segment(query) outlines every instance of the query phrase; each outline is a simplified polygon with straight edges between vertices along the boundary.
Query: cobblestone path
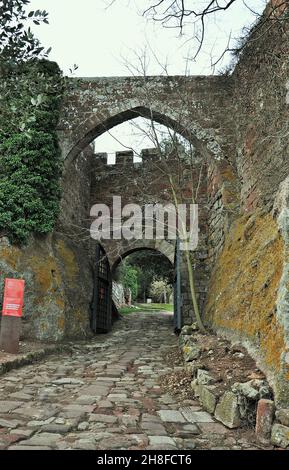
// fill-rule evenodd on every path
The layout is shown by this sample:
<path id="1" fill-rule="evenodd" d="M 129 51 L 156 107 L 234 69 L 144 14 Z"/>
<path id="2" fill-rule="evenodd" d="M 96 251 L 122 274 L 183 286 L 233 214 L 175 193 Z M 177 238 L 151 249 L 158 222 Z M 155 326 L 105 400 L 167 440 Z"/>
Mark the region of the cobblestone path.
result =
<path id="1" fill-rule="evenodd" d="M 166 363 L 164 356 L 177 344 L 177 339 L 172 330 L 172 317 L 166 313 L 132 313 L 116 324 L 112 333 L 108 335 L 99 335 L 92 341 L 75 345 L 73 354 L 62 354 L 58 356 L 50 356 L 44 361 L 12 371 L 0 378 L 0 449 L 160 449 L 165 450 L 215 448 L 241 449 L 254 448 L 252 434 L 248 431 L 231 431 L 213 420 L 193 399 L 181 401 L 164 392 L 158 383 L 162 374 L 173 372 L 174 366 Z"/>

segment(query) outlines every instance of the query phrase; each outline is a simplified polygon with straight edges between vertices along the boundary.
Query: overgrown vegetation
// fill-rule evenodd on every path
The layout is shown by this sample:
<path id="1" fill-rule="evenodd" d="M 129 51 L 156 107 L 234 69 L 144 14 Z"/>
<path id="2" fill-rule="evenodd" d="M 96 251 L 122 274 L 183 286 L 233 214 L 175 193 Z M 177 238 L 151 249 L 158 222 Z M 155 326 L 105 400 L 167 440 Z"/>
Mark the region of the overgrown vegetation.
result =
<path id="1" fill-rule="evenodd" d="M 46 54 L 26 23 L 30 19 L 37 24 L 41 21 L 47 22 L 47 13 L 38 11 L 26 13 L 25 8 L 29 1 L 8 0 L 0 2 L 0 26 L 2 31 L 0 35 L 0 234 L 8 236 L 11 242 L 21 244 L 26 242 L 32 233 L 43 234 L 51 231 L 59 212 L 60 187 L 59 182 L 61 172 L 60 155 L 55 128 L 58 122 L 64 83 L 61 71 L 56 64 L 48 61 L 44 58 Z"/>
<path id="2" fill-rule="evenodd" d="M 138 281 L 138 269 L 133 266 L 125 260 L 121 265 L 119 268 L 118 273 L 118 279 L 123 285 L 126 289 L 130 289 L 131 291 L 132 300 L 136 300 L 138 293 L 139 284 Z"/>
<path id="3" fill-rule="evenodd" d="M 150 290 L 152 285 L 155 281 L 160 280 L 167 286 L 167 297 L 168 299 L 172 291 L 172 287 L 174 272 L 173 267 L 167 258 L 159 252 L 151 250 L 142 250 L 130 254 L 119 266 L 116 273 L 117 280 L 123 284 L 125 288 L 130 288 L 132 293 L 132 300 L 137 300 L 145 302 L 150 295 Z M 160 295 L 157 291 L 156 300 L 166 300 Z"/>
<path id="4" fill-rule="evenodd" d="M 172 296 L 172 285 L 168 284 L 167 280 L 161 278 L 159 279 L 155 279 L 152 283 L 150 287 L 150 295 L 152 299 L 156 302 L 162 302 L 167 303 L 168 299 Z"/>
<path id="5" fill-rule="evenodd" d="M 0 0 L 0 60 L 5 66 L 5 63 L 13 64 L 29 60 L 35 58 L 46 57 L 50 50 L 45 51 L 37 39 L 32 32 L 30 26 L 32 24 L 48 23 L 48 14 L 45 10 L 27 11 L 30 0 Z"/>

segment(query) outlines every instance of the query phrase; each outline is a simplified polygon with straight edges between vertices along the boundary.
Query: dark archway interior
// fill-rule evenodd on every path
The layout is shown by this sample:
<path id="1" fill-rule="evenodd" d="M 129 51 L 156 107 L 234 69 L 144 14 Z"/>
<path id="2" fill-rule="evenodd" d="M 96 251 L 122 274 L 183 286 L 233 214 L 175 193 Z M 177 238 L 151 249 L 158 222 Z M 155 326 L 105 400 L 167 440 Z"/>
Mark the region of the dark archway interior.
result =
<path id="1" fill-rule="evenodd" d="M 171 262 L 168 257 L 167 257 L 159 251 L 155 249 L 145 247 L 141 248 L 137 247 L 139 248 L 134 248 L 127 251 L 124 254 L 120 255 L 111 268 L 112 275 L 114 278 L 114 274 L 117 269 L 119 265 L 123 260 L 129 256 L 134 253 L 141 252 L 154 253 L 159 259 L 160 260 L 164 261 L 169 264 L 171 268 L 173 268 L 173 264 Z"/>

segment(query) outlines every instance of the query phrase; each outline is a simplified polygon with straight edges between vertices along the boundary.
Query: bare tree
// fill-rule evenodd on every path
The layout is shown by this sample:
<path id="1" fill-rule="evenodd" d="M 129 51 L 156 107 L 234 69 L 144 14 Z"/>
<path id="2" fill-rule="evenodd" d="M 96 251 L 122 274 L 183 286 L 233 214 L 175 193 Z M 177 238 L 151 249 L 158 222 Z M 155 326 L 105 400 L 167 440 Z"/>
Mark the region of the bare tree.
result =
<path id="1" fill-rule="evenodd" d="M 256 2 L 252 0 L 206 0 L 202 1 L 196 0 L 146 0 L 145 6 L 141 5 L 142 14 L 149 19 L 160 24 L 165 28 L 175 28 L 186 39 L 186 43 L 191 42 L 194 48 L 192 55 L 191 60 L 195 60 L 203 49 L 205 48 L 206 38 L 210 33 L 211 28 L 214 22 L 218 22 L 227 21 L 224 16 L 227 11 L 234 11 L 243 4 L 252 16 L 252 23 L 248 26 L 244 25 L 243 31 L 240 38 L 233 37 L 232 31 L 228 33 L 228 37 L 224 50 L 218 54 L 218 57 L 214 59 L 211 56 L 211 66 L 214 68 L 223 58 L 227 53 L 240 54 L 247 45 L 252 41 L 256 41 L 265 31 L 269 30 L 277 23 L 283 25 L 288 22 L 289 18 L 287 13 L 289 5 L 289 0 L 264 0 L 263 5 L 256 6 Z M 114 3 L 122 0 L 109 0 L 108 8 Z M 251 32 L 255 34 L 251 38 Z"/>
<path id="2" fill-rule="evenodd" d="M 206 332 L 202 321 L 195 283 L 193 266 L 196 261 L 194 253 L 190 248 L 189 239 L 183 236 L 187 233 L 186 222 L 178 212 L 179 205 L 186 203 L 198 204 L 201 182 L 204 175 L 204 167 L 206 163 L 199 159 L 192 144 L 183 136 L 179 134 L 179 128 L 184 120 L 191 99 L 190 92 L 182 90 L 179 97 L 183 105 L 176 119 L 178 125 L 173 129 L 164 122 L 165 135 L 160 131 L 159 126 L 155 121 L 154 110 L 154 99 L 147 76 L 147 62 L 146 51 L 136 54 L 136 60 L 134 64 L 126 64 L 131 74 L 145 77 L 142 89 L 149 113 L 144 121 L 131 121 L 134 130 L 151 142 L 151 147 L 155 148 L 156 152 L 155 157 L 150 163 L 153 169 L 150 183 L 153 188 L 159 180 L 166 180 L 169 191 L 167 202 L 172 204 L 175 208 L 179 224 L 175 227 L 170 227 L 170 221 L 165 222 L 164 230 L 168 233 L 171 228 L 177 228 L 176 238 L 181 238 L 184 246 L 183 254 L 188 276 L 189 289 L 195 318 L 201 332 Z M 146 180 L 138 183 L 138 193 L 143 195 L 144 200 L 148 201 L 149 188 Z M 190 195 L 184 198 L 184 189 L 190 181 Z M 129 148 L 117 137 L 117 144 L 123 144 L 124 148 Z M 139 149 L 130 148 L 135 154 L 139 155 Z M 167 74 L 166 66 L 164 64 L 162 73 Z M 113 132 L 107 130 L 113 138 Z M 184 170 L 186 168 L 186 176 Z"/>

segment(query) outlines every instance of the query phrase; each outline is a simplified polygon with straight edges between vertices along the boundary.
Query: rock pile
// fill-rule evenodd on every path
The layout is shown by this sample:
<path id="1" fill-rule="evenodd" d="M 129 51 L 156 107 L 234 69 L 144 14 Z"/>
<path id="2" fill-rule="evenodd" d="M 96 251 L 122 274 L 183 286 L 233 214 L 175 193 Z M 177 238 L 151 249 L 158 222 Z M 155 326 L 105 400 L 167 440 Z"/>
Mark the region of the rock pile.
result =
<path id="1" fill-rule="evenodd" d="M 239 377 L 239 382 L 225 381 L 220 374 L 215 371 L 219 369 L 218 355 L 211 339 L 209 343 L 211 350 L 206 347 L 206 336 L 201 340 L 195 324 L 184 326 L 179 337 L 179 342 L 186 368 L 190 372 L 192 379 L 191 386 L 195 397 L 197 397 L 205 410 L 214 415 L 215 419 L 231 429 L 242 427 L 255 427 L 257 438 L 263 444 L 271 444 L 283 448 L 289 447 L 289 409 L 280 409 L 275 412 L 275 404 L 273 400 L 273 393 L 266 379 L 260 371 L 256 368 L 248 374 L 248 370 L 243 369 L 244 375 Z M 228 364 L 228 355 L 232 358 L 231 369 L 237 368 L 233 361 L 240 360 L 246 362 L 246 352 L 236 351 L 236 347 L 225 346 L 227 357 L 223 364 Z M 219 339 L 215 338 L 216 345 L 219 346 Z M 208 368 L 208 356 L 210 356 L 210 365 Z M 233 377 L 227 374 L 231 380 Z"/>

